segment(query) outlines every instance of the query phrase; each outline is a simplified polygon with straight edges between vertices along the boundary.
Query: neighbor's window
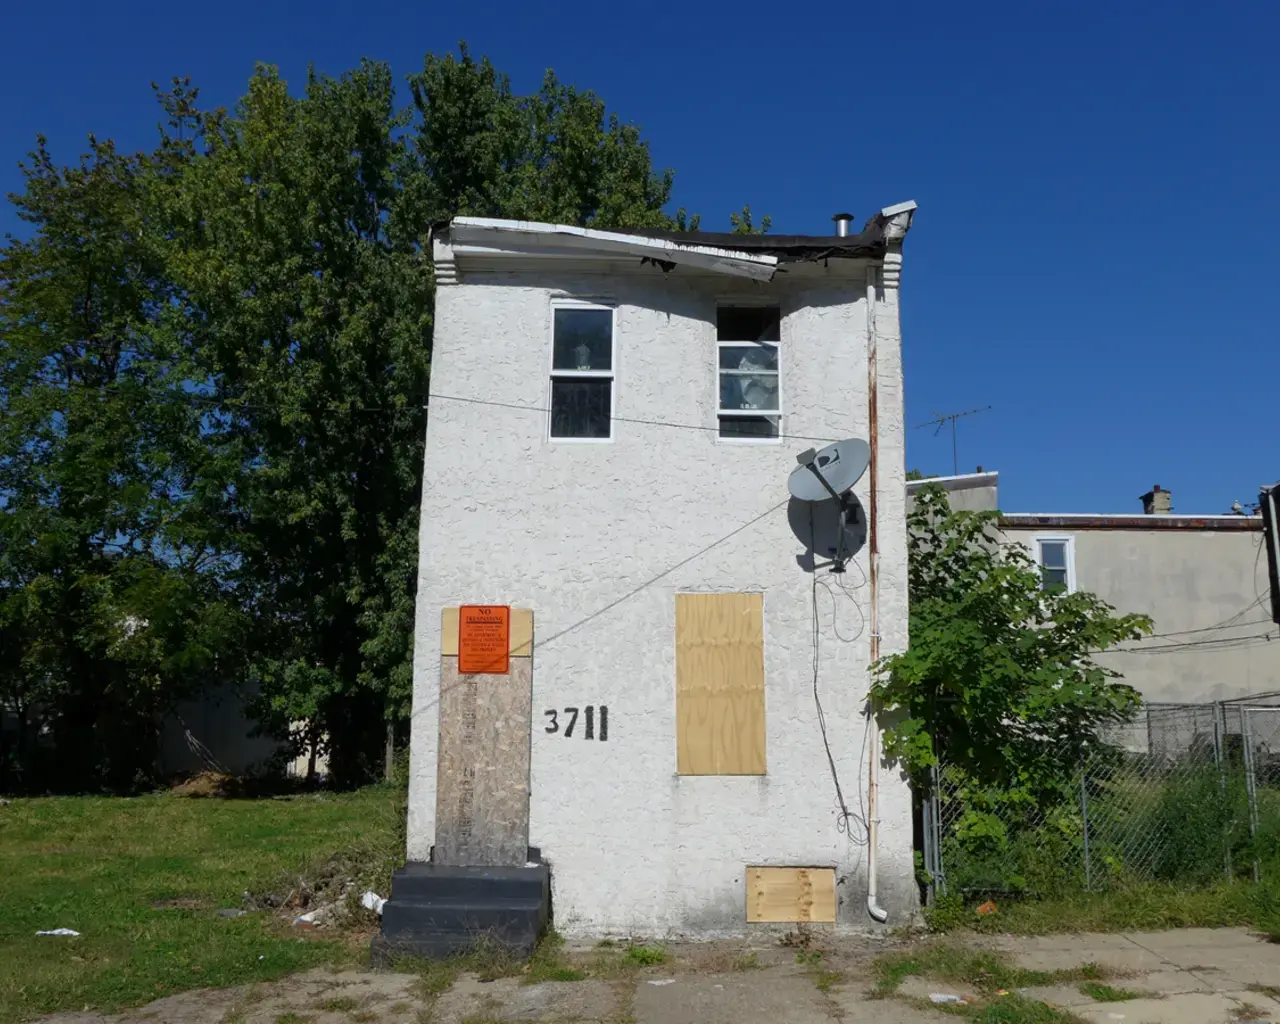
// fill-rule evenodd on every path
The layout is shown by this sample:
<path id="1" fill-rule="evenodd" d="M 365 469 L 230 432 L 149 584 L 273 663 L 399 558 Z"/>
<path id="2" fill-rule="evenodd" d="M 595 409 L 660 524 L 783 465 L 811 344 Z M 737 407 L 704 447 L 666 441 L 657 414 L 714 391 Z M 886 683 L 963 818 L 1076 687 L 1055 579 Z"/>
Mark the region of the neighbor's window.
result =
<path id="1" fill-rule="evenodd" d="M 756 306 L 723 306 L 717 310 L 717 342 L 719 402 L 718 409 L 719 434 L 721 438 L 743 440 L 771 439 L 779 436 L 781 410 L 779 365 L 780 313 L 778 307 Z"/>
<path id="2" fill-rule="evenodd" d="M 611 308 L 582 306 L 555 306 L 553 310 L 553 350 L 550 407 L 550 438 L 555 439 L 578 440 L 607 440 L 611 438 L 614 365 L 613 326 L 614 314 Z"/>
<path id="3" fill-rule="evenodd" d="M 1071 538 L 1067 537 L 1055 538 L 1036 538 L 1036 558 L 1040 568 L 1043 590 L 1064 589 L 1071 591 L 1074 585 L 1073 556 L 1073 547 Z"/>

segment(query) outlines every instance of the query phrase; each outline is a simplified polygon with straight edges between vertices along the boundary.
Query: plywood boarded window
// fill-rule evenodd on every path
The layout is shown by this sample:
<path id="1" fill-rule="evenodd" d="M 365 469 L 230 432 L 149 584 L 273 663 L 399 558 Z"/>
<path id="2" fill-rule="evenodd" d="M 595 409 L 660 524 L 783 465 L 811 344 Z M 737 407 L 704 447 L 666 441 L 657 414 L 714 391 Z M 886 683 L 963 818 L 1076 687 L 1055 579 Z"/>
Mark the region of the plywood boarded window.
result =
<path id="1" fill-rule="evenodd" d="M 763 641 L 763 594 L 676 594 L 676 679 L 677 771 L 683 775 L 762 775 L 766 773 Z"/>

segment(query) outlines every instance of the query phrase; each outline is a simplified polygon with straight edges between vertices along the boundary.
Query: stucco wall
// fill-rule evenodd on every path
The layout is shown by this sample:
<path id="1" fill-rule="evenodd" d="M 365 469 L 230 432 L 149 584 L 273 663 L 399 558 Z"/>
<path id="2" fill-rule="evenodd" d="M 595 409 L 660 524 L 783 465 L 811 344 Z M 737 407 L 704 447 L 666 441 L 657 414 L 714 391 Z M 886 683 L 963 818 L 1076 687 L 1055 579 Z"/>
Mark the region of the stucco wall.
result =
<path id="1" fill-rule="evenodd" d="M 1073 536 L 1076 589 L 1089 590 L 1124 612 L 1142 612 L 1153 617 L 1156 635 L 1125 646 L 1143 651 L 1102 655 L 1100 662 L 1115 668 L 1151 702 L 1197 702 L 1231 698 L 1280 688 L 1280 644 L 1250 638 L 1269 629 L 1266 552 L 1260 553 L 1261 531 L 1019 528 L 1005 525 L 1005 535 L 1031 546 L 1036 536 Z M 1206 629 L 1234 619 L 1236 624 L 1220 629 Z M 1220 646 L 1215 641 L 1242 638 Z"/>
<path id="2" fill-rule="evenodd" d="M 555 925 L 568 934 L 733 934 L 745 932 L 745 865 L 837 865 L 842 925 L 865 927 L 865 849 L 837 830 L 835 792 L 819 729 L 813 689 L 813 576 L 800 565 L 804 548 L 789 528 L 786 480 L 799 450 L 827 439 L 867 435 L 864 270 L 808 268 L 764 286 L 720 276 L 675 273 L 469 275 L 463 266 L 458 282 L 438 289 L 421 537 L 408 850 L 410 859 L 427 859 L 434 836 L 441 607 L 466 602 L 509 603 L 535 611 L 530 840 L 552 865 Z M 767 775 L 760 777 L 680 777 L 675 774 L 674 596 L 677 592 L 764 591 Z M 447 396 L 541 408 L 547 404 L 551 302 L 554 295 L 617 302 L 616 417 L 702 426 L 704 431 L 616 421 L 612 444 L 548 443 L 545 413 L 451 401 Z M 715 311 L 717 299 L 777 297 L 782 307 L 783 433 L 813 437 L 772 444 L 725 444 L 716 439 Z M 820 693 L 840 782 L 854 813 L 865 802 L 864 699 L 868 685 L 867 550 L 861 550 L 844 578 L 818 574 Z M 882 650 L 887 653 L 905 646 L 907 625 L 901 369 L 892 304 L 881 312 L 890 336 L 880 347 Z M 896 771 L 882 773 L 880 899 L 898 925 L 916 910 L 909 790 Z M 543 710 L 589 704 L 609 707 L 608 742 L 545 733 Z M 854 490 L 866 505 L 866 478 Z"/>

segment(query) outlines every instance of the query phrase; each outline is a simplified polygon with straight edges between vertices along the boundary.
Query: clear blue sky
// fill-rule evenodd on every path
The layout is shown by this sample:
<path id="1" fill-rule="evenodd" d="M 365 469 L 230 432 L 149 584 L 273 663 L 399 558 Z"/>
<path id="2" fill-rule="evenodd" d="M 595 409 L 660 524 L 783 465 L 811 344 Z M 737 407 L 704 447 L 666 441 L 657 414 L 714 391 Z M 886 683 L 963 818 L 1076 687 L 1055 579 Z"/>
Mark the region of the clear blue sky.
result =
<path id="1" fill-rule="evenodd" d="M 74 159 L 89 131 L 132 148 L 152 145 L 157 115 L 147 83 L 190 74 L 209 103 L 233 103 L 257 60 L 274 63 L 299 84 L 309 61 L 335 75 L 365 56 L 388 61 L 400 77 L 463 38 L 529 91 L 550 66 L 566 81 L 596 90 L 624 119 L 640 123 L 658 163 L 676 170 L 676 203 L 703 214 L 705 228 L 724 229 L 729 212 L 748 202 L 781 232 L 825 233 L 836 210 L 851 209 L 860 222 L 884 205 L 911 198 L 921 204 L 905 257 L 904 312 L 909 464 L 934 473 L 951 473 L 950 435 L 909 428 L 932 414 L 992 405 L 992 411 L 960 422 L 960 469 L 999 468 L 1003 508 L 1013 511 L 1137 511 L 1137 496 L 1156 482 L 1173 490 L 1176 511 L 1221 512 L 1280 477 L 1280 333 L 1280 159 L 1280 3 L 1131 3 L 723 4 L 332 3 L 225 0 L 213 7 L 127 0 L 123 3 L 14 4 L 5 14 L 0 72 L 0 189 L 19 186 L 16 163 L 43 130 L 60 159 Z M 0 231 L 18 226 L 6 208 Z"/>

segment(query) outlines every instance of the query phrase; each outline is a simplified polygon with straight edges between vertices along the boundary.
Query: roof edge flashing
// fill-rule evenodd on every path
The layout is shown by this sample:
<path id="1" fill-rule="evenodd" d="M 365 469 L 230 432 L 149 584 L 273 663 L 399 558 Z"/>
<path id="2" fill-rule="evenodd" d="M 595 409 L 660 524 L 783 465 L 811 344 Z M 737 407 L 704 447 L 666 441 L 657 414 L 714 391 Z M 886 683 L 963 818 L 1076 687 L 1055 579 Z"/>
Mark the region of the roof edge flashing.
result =
<path id="1" fill-rule="evenodd" d="M 640 256 L 657 261 L 689 265 L 712 271 L 764 281 L 772 280 L 779 262 L 776 256 L 705 246 L 684 244 L 661 238 L 613 232 L 569 225 L 475 217 L 457 217 L 450 224 L 450 241 L 466 246 L 473 245 L 496 251 L 504 249 L 504 240 L 520 240 L 512 249 L 528 255 L 530 242 L 549 254 L 560 253 L 606 256 Z"/>
<path id="2" fill-rule="evenodd" d="M 910 229 L 915 212 L 918 208 L 918 204 L 913 200 L 909 200 L 883 208 L 872 220 L 880 225 L 887 243 L 901 243 Z"/>

